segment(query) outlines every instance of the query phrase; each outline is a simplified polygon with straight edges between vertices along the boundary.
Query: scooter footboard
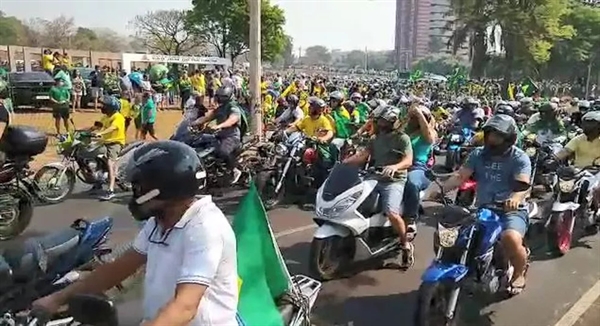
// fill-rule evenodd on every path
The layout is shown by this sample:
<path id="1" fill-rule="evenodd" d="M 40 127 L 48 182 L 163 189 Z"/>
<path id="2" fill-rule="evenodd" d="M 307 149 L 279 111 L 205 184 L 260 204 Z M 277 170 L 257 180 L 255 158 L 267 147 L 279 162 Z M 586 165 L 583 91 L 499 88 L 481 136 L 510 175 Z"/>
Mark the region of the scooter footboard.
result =
<path id="1" fill-rule="evenodd" d="M 350 235 L 352 233 L 346 227 L 339 225 L 327 223 L 323 223 L 314 233 L 313 237 L 319 239 L 323 239 L 328 238 L 332 236 L 336 236 L 345 237 Z"/>
<path id="2" fill-rule="evenodd" d="M 441 281 L 448 281 L 459 282 L 467 275 L 468 269 L 466 266 L 459 264 L 453 264 L 437 262 L 434 262 L 426 269 L 421 278 L 423 282 L 428 283 L 433 283 Z"/>

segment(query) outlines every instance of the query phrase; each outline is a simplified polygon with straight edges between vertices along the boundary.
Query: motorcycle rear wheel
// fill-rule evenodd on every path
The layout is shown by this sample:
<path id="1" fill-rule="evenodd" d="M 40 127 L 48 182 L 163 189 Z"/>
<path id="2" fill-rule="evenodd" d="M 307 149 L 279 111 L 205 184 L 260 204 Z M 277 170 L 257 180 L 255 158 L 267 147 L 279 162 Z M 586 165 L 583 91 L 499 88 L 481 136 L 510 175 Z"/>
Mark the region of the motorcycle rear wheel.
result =
<path id="1" fill-rule="evenodd" d="M 556 214 L 552 214 L 549 218 L 551 219 L 548 225 L 546 232 L 546 240 L 549 252 L 557 255 L 562 256 L 566 254 L 571 248 L 572 236 L 573 236 L 571 231 L 569 228 L 569 221 L 563 213 Z M 573 215 L 571 218 L 575 218 Z"/>
<path id="2" fill-rule="evenodd" d="M 452 319 L 449 319 L 445 316 L 449 297 L 453 288 L 450 285 L 440 282 L 434 283 L 422 283 L 419 288 L 418 293 L 417 305 L 414 316 L 414 324 L 417 326 L 457 326 L 460 314 L 460 305 L 457 305 Z"/>
<path id="3" fill-rule="evenodd" d="M 5 222 L 0 218 L 0 241 L 3 241 L 11 239 L 19 235 L 27 228 L 31 221 L 34 206 L 33 201 L 30 195 L 19 189 L 13 193 L 7 194 L 14 198 L 10 200 L 18 201 L 11 208 L 13 216 L 11 219 Z"/>

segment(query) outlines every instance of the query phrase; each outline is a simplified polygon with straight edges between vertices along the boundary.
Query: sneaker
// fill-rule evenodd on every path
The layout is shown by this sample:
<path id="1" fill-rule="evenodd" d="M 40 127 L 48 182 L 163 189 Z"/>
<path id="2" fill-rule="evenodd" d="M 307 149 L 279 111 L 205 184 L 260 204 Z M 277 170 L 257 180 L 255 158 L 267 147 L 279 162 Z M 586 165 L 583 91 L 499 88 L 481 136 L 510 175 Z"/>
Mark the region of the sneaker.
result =
<path id="1" fill-rule="evenodd" d="M 417 234 L 417 226 L 415 222 L 412 222 L 407 225 L 407 236 L 409 239 L 409 241 L 413 241 Z"/>
<path id="2" fill-rule="evenodd" d="M 115 197 L 114 191 L 108 190 L 98 198 L 100 199 L 98 200 L 105 201 L 109 201 Z"/>
<path id="3" fill-rule="evenodd" d="M 400 267 L 403 269 L 407 269 L 413 266 L 415 261 L 414 254 L 414 247 L 413 243 L 409 242 L 408 242 L 407 246 L 403 248 L 401 248 L 401 262 Z"/>
<path id="4" fill-rule="evenodd" d="M 237 183 L 242 175 L 242 171 L 236 168 L 235 168 L 232 170 L 233 176 L 231 184 L 233 184 Z"/>

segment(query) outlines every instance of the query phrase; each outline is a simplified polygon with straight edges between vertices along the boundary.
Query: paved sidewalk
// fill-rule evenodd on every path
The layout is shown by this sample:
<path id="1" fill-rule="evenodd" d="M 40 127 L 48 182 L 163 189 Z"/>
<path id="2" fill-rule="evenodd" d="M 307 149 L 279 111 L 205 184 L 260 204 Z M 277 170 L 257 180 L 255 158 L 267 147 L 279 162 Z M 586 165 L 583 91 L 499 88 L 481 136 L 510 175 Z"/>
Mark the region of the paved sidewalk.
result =
<path id="1" fill-rule="evenodd" d="M 579 319 L 573 326 L 595 326 L 600 325 L 600 299 L 599 297 Z"/>

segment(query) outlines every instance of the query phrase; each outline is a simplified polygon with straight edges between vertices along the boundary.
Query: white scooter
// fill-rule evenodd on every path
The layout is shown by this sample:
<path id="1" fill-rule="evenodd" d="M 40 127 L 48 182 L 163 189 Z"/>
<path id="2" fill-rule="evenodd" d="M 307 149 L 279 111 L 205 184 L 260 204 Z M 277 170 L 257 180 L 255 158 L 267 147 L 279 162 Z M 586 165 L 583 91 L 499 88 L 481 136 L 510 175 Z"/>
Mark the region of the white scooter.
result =
<path id="1" fill-rule="evenodd" d="M 347 269 L 351 263 L 385 255 L 399 250 L 398 235 L 393 229 L 387 217 L 383 214 L 381 197 L 375 189 L 382 177 L 381 173 L 372 168 L 365 171 L 345 164 L 339 164 L 334 167 L 327 179 L 318 191 L 316 201 L 316 214 L 314 218 L 319 227 L 314 233 L 310 251 L 309 268 L 313 276 L 325 281 L 337 277 Z M 416 229 L 407 236 L 412 239 L 416 234 Z M 419 196 L 424 198 L 424 191 Z"/>

